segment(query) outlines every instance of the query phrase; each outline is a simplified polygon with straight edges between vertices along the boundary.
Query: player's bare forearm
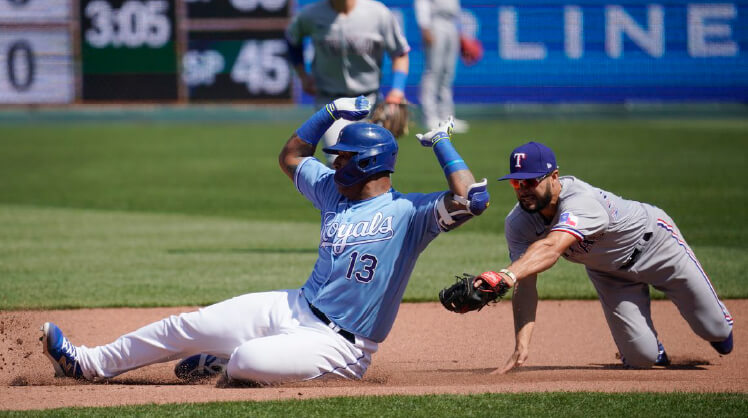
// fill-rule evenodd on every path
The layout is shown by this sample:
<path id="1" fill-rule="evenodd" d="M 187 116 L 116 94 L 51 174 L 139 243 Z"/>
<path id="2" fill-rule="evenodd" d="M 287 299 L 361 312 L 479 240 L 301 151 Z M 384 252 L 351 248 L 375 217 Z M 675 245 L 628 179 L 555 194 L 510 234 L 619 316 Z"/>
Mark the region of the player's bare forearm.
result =
<path id="1" fill-rule="evenodd" d="M 301 64 L 294 65 L 294 69 L 298 77 L 303 80 L 305 78 L 309 77 L 309 75 L 306 70 L 305 66 L 302 62 Z"/>
<path id="2" fill-rule="evenodd" d="M 428 28 L 422 28 L 421 31 L 422 39 L 424 46 L 429 47 L 432 45 L 433 41 L 433 36 L 431 30 Z"/>
<path id="3" fill-rule="evenodd" d="M 284 146 L 279 156 L 279 163 L 282 171 L 292 180 L 297 167 L 304 158 L 313 156 L 316 148 L 316 146 L 302 140 L 294 133 Z"/>
<path id="4" fill-rule="evenodd" d="M 450 191 L 455 195 L 466 197 L 468 188 L 471 184 L 475 183 L 475 178 L 470 170 L 458 170 L 448 175 L 447 179 Z M 454 201 L 454 205 L 460 205 L 460 204 Z"/>
<path id="5" fill-rule="evenodd" d="M 306 70 L 303 64 L 297 64 L 294 68 L 300 80 L 302 86 L 302 90 L 306 93 L 312 95 L 316 95 L 317 91 L 316 86 L 314 79 Z"/>
<path id="6" fill-rule="evenodd" d="M 510 265 L 508 268 L 516 277 L 518 281 L 535 275 L 548 269 L 554 265 L 558 259 L 576 240 L 572 235 L 562 232 L 555 231 L 550 233 L 547 237 L 541 240 L 534 242 L 521 257 Z"/>
<path id="7" fill-rule="evenodd" d="M 536 283 L 537 279 L 537 275 L 533 275 L 525 278 L 521 283 L 516 284 L 513 291 L 512 302 L 515 332 L 517 336 L 517 345 L 529 346 L 529 343 L 535 321 L 538 298 Z"/>
<path id="8" fill-rule="evenodd" d="M 515 368 L 523 365 L 529 356 L 529 347 L 534 328 L 538 298 L 537 296 L 536 281 L 537 276 L 526 277 L 522 282 L 515 285 L 512 300 L 515 334 L 515 348 L 503 366 L 499 367 L 494 373 L 504 374 Z"/>
<path id="9" fill-rule="evenodd" d="M 408 73 L 409 69 L 409 57 L 408 52 L 404 54 L 397 57 L 393 58 L 392 63 L 392 68 L 393 72 L 396 71 L 400 71 Z"/>

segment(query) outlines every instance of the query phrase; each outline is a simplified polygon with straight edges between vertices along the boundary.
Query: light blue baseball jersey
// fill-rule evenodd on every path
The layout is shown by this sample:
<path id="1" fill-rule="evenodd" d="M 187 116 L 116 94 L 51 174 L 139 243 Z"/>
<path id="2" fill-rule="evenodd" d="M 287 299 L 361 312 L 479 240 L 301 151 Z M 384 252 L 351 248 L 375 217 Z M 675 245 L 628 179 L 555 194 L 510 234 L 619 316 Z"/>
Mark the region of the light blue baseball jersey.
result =
<path id="1" fill-rule="evenodd" d="M 426 194 L 417 193 L 403 194 L 393 189 L 381 195 L 361 201 L 351 201 L 340 194 L 334 181 L 334 171 L 310 156 L 302 161 L 295 171 L 294 182 L 298 190 L 321 212 L 321 228 L 318 258 L 313 271 L 302 288 L 307 300 L 318 308 L 341 328 L 377 342 L 383 341 L 390 331 L 400 306 L 401 299 L 418 256 L 441 231 L 437 222 L 436 203 L 445 192 Z"/>

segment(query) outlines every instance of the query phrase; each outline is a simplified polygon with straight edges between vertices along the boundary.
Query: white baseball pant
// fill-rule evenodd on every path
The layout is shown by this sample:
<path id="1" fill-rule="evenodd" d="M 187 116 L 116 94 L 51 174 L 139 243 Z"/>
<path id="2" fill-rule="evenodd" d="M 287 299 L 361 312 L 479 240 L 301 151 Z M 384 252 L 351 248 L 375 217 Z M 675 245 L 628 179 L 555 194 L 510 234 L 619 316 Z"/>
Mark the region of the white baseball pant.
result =
<path id="1" fill-rule="evenodd" d="M 91 379 L 112 377 L 133 369 L 156 363 L 169 361 L 199 353 L 206 353 L 229 359 L 227 372 L 230 379 L 266 384 L 308 380 L 330 376 L 338 376 L 350 379 L 361 379 L 369 366 L 372 354 L 377 351 L 378 343 L 356 335 L 355 345 L 330 328 L 313 314 L 301 290 L 293 289 L 241 295 L 195 311 L 172 316 L 145 326 L 106 345 L 90 348 L 81 345 L 78 351 L 79 361 L 85 377 Z"/>

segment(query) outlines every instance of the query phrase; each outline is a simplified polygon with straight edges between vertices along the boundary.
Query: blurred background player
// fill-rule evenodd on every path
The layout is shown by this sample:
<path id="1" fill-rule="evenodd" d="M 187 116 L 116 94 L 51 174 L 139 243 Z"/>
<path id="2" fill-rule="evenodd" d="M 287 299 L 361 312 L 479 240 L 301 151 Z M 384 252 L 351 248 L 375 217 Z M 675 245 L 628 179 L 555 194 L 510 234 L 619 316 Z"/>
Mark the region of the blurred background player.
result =
<path id="1" fill-rule="evenodd" d="M 424 52 L 424 68 L 420 84 L 420 92 L 419 97 L 423 118 L 423 123 L 427 129 L 434 129 L 440 121 L 454 114 L 454 106 L 452 89 L 461 48 L 461 37 L 459 29 L 459 20 L 461 8 L 460 0 L 415 0 L 414 4 L 416 19 L 421 33 Z M 455 132 L 462 133 L 467 132 L 469 127 L 466 121 L 454 118 Z"/>
<path id="2" fill-rule="evenodd" d="M 490 202 L 485 180 L 476 184 L 472 173 L 450 142 L 451 120 L 423 135 L 417 135 L 422 145 L 431 147 L 443 170 L 450 190 L 428 193 L 400 193 L 393 188 L 390 175 L 395 169 L 398 145 L 392 134 L 381 126 L 368 123 L 350 124 L 341 131 L 340 141 L 325 151 L 338 154 L 333 170 L 313 158 L 317 145 L 325 131 L 338 119 L 362 120 L 370 110 L 368 99 L 360 97 L 338 99 L 322 108 L 292 135 L 280 152 L 279 161 L 282 172 L 291 179 L 295 188 L 320 211 L 321 229 L 317 260 L 311 273 L 301 288 L 245 294 L 195 311 L 163 319 L 120 337 L 110 344 L 96 347 L 74 346 L 52 322 L 44 323 L 42 344 L 58 375 L 85 379 L 108 378 L 139 367 L 189 356 L 177 366 L 177 376 L 190 378 L 225 372 L 225 382 L 270 384 L 335 376 L 351 379 L 361 379 L 371 363 L 372 355 L 391 330 L 407 284 L 419 254 L 442 232 L 452 230 L 485 210 Z M 192 371 L 179 368 L 184 364 L 196 366 Z"/>
<path id="3" fill-rule="evenodd" d="M 384 4 L 371 0 L 321 0 L 302 8 L 286 29 L 286 39 L 289 45 L 289 58 L 301 82 L 303 91 L 315 97 L 315 105 L 319 107 L 340 97 L 354 97 L 363 94 L 372 104 L 380 100 L 379 93 L 384 53 L 388 54 L 392 63 L 392 88 L 383 99 L 390 105 L 402 104 L 405 99 L 404 91 L 409 67 L 409 45 L 395 16 Z M 323 136 L 323 144 L 328 147 L 334 145 L 340 131 L 349 121 L 337 120 Z M 303 40 L 306 36 L 310 38 L 314 48 L 314 57 L 311 64 L 311 75 L 306 70 L 303 57 Z M 329 164 L 336 158 L 335 154 L 326 154 Z"/>

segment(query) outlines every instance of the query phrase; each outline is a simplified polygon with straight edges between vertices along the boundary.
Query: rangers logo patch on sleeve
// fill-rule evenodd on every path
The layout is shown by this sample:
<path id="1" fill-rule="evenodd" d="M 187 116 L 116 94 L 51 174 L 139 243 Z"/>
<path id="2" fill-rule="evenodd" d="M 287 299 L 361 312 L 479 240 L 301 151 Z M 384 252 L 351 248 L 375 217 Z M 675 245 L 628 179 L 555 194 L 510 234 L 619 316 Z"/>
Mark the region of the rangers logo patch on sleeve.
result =
<path id="1" fill-rule="evenodd" d="M 560 215 L 558 225 L 564 225 L 572 227 L 576 227 L 577 225 L 578 220 L 576 216 L 575 216 L 570 212 L 565 212 Z"/>

